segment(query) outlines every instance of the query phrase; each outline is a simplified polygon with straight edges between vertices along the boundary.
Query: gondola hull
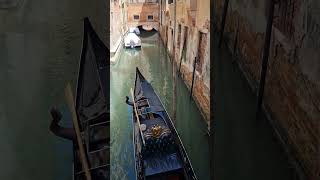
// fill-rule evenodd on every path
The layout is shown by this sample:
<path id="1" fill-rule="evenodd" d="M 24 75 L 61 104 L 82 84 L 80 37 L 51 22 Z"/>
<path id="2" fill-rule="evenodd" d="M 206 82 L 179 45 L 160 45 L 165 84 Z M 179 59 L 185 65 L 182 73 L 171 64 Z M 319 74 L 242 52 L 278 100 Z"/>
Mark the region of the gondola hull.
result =
<path id="1" fill-rule="evenodd" d="M 81 53 L 75 101 L 75 107 L 80 128 L 83 145 L 85 150 L 85 154 L 92 180 L 106 180 L 110 179 L 110 140 L 109 101 L 108 84 L 109 86 L 109 66 L 108 55 L 109 51 L 94 30 L 88 18 L 84 18 L 84 28 L 82 49 Z M 75 142 L 73 145 L 73 180 L 85 180 L 86 178 L 79 156 L 79 146 Z"/>
<path id="2" fill-rule="evenodd" d="M 137 68 L 136 73 L 136 77 L 133 95 L 133 112 L 132 116 L 133 128 L 133 140 L 135 152 L 135 163 L 137 178 L 138 180 L 151 179 L 149 180 L 158 179 L 172 179 L 195 180 L 197 179 L 188 156 L 180 138 L 169 116 L 160 99 L 149 82 L 148 83 Z"/>

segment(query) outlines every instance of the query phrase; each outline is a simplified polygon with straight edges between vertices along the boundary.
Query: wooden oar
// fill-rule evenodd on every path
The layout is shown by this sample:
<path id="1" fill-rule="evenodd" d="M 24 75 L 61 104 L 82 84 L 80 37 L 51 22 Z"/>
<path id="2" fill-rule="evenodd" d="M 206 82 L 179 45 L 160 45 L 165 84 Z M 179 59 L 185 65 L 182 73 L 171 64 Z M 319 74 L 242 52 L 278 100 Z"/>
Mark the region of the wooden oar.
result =
<path id="1" fill-rule="evenodd" d="M 80 132 L 78 121 L 76 113 L 74 99 L 73 100 L 73 95 L 70 84 L 68 83 L 65 89 L 65 96 L 70 110 L 72 115 L 73 123 L 76 134 L 78 145 L 79 146 L 81 163 L 87 180 L 91 180 L 91 176 L 87 160 L 83 146 L 81 137 Z"/>
<path id="2" fill-rule="evenodd" d="M 143 144 L 145 145 L 145 142 L 143 134 L 140 128 L 140 122 L 139 117 L 137 111 L 136 102 L 135 104 L 134 94 L 132 88 L 130 90 L 133 101 L 134 109 L 136 117 L 138 123 L 139 129 Z"/>

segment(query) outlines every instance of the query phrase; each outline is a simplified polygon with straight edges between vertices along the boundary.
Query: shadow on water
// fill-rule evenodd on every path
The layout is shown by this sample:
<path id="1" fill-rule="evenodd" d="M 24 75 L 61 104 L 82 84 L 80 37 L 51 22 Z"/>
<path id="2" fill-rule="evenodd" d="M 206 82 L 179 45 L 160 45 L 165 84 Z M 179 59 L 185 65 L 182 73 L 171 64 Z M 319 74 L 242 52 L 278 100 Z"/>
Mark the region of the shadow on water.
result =
<path id="1" fill-rule="evenodd" d="M 228 50 L 223 45 L 220 50 L 216 44 L 214 44 L 214 50 L 213 55 L 214 61 L 213 70 L 215 93 L 213 100 L 215 103 L 213 132 L 214 130 L 214 142 L 213 146 L 214 158 L 213 174 L 215 179 L 232 180 L 236 179 L 255 180 L 289 180 L 294 179 L 294 172 L 288 161 L 285 154 L 280 145 L 265 115 L 258 121 L 255 118 L 256 102 L 256 97 L 249 86 Z M 218 34 L 214 34 L 216 38 Z"/>
<path id="2" fill-rule="evenodd" d="M 173 97 L 174 92 L 173 81 L 173 74 L 174 70 L 172 64 L 160 39 L 158 34 L 153 32 L 147 32 L 141 36 L 142 42 L 142 46 L 140 50 L 130 49 L 123 49 L 120 56 L 115 65 L 111 66 L 111 80 L 110 84 L 111 92 L 111 154 L 111 175 L 112 179 L 134 179 L 134 168 L 132 134 L 132 129 L 128 112 L 128 108 L 125 102 L 125 96 L 129 96 L 130 88 L 134 86 L 135 68 L 138 67 L 147 80 L 150 82 L 161 99 L 172 118 L 175 106 L 176 116 L 175 124 L 190 158 L 193 166 L 199 179 L 204 180 L 209 179 L 209 151 L 208 138 L 206 135 L 206 125 L 199 112 L 194 101 L 189 99 L 189 93 L 184 83 L 180 78 L 176 78 L 176 101 Z"/>
<path id="3" fill-rule="evenodd" d="M 17 7 L 8 10 L 0 9 L 0 136 L 0 143 L 1 151 L 0 158 L 3 162 L 0 166 L 0 180 L 7 180 L 69 180 L 72 176 L 72 146 L 71 142 L 59 138 L 50 133 L 49 128 L 50 118 L 48 110 L 53 104 L 58 106 L 64 116 L 62 124 L 71 127 L 71 120 L 64 98 L 64 88 L 67 82 L 71 82 L 74 86 L 77 77 L 78 65 L 81 49 L 83 25 L 82 18 L 88 16 L 92 21 L 98 33 L 102 38 L 106 39 L 104 31 L 106 20 L 106 15 L 99 12 L 105 12 L 106 2 L 95 3 L 88 0 L 74 1 L 21 0 Z"/>

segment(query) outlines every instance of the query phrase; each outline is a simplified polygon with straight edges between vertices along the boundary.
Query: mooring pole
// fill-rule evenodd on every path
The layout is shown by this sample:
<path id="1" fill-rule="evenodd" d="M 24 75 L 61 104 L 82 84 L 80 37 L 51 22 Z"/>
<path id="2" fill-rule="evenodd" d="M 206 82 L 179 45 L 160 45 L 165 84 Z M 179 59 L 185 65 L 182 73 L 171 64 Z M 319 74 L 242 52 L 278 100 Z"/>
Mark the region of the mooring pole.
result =
<path id="1" fill-rule="evenodd" d="M 192 81 L 191 89 L 190 98 L 192 97 L 194 82 L 194 78 L 196 66 L 197 61 L 197 57 L 195 57 L 193 70 Z"/>
<path id="2" fill-rule="evenodd" d="M 174 123 L 176 122 L 177 108 L 177 81 L 176 72 L 177 72 L 176 68 L 177 64 L 175 63 L 174 62 L 172 67 L 173 81 L 173 104 L 172 102 L 173 108 L 172 107 L 173 113 L 173 119 Z"/>
<path id="3" fill-rule="evenodd" d="M 273 20 L 274 14 L 274 0 L 270 0 L 269 14 L 267 23 L 265 40 L 264 44 L 264 48 L 263 55 L 261 71 L 259 87 L 258 94 L 257 106 L 256 115 L 256 120 L 258 120 L 260 115 L 263 98 L 264 90 L 266 75 L 267 70 L 269 53 L 270 45 L 270 41 L 271 37 Z"/>
<path id="4" fill-rule="evenodd" d="M 183 59 L 181 55 L 179 66 L 178 75 L 180 75 L 181 71 L 182 59 Z"/>
<path id="5" fill-rule="evenodd" d="M 222 17 L 221 25 L 221 29 L 219 41 L 219 46 L 220 48 L 222 43 L 224 30 L 226 18 L 228 9 L 229 0 L 225 0 L 223 12 Z"/>

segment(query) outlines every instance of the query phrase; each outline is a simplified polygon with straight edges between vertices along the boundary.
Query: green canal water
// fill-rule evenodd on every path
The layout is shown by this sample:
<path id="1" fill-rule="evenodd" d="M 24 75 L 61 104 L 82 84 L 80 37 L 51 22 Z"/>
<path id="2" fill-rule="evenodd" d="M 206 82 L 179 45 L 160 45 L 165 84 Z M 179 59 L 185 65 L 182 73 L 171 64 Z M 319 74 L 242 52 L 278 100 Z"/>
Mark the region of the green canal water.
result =
<path id="1" fill-rule="evenodd" d="M 209 138 L 206 134 L 206 125 L 200 114 L 194 101 L 189 99 L 189 93 L 185 85 L 181 79 L 175 75 L 175 68 L 169 58 L 158 34 L 151 32 L 145 33 L 142 38 L 142 49 L 123 49 L 116 63 L 111 66 L 111 76 L 110 80 L 111 96 L 111 172 L 112 179 L 121 179 L 125 180 L 134 179 L 134 167 L 131 120 L 128 111 L 128 107 L 125 101 L 125 96 L 130 96 L 130 88 L 134 86 L 135 72 L 137 66 L 145 77 L 152 85 L 164 104 L 170 116 L 175 118 L 174 122 L 183 142 L 195 171 L 199 180 L 208 180 L 210 175 L 209 156 Z"/>
<path id="2" fill-rule="evenodd" d="M 50 116 L 48 111 L 51 105 L 57 105 L 63 114 L 62 124 L 71 126 L 70 116 L 66 107 L 64 97 L 64 88 L 67 82 L 71 82 L 74 87 L 77 76 L 82 40 L 83 26 L 82 18 L 87 16 L 91 19 L 96 30 L 102 38 L 106 40 L 106 24 L 107 20 L 106 11 L 106 1 L 75 0 L 61 1 L 37 0 L 19 0 L 18 6 L 10 9 L 0 9 L 0 145 L 1 149 L 0 180 L 70 180 L 72 176 L 72 146 L 70 142 L 54 136 L 49 130 Z"/>

